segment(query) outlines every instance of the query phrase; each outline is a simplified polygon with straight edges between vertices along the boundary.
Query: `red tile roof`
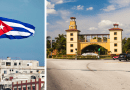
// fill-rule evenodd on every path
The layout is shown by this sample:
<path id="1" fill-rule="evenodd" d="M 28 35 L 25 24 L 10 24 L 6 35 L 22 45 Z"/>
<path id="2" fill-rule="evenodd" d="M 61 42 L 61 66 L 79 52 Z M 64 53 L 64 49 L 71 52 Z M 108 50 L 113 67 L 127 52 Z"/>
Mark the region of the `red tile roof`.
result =
<path id="1" fill-rule="evenodd" d="M 77 19 L 74 17 L 70 17 L 70 19 Z"/>
<path id="2" fill-rule="evenodd" d="M 74 29 L 69 29 L 64 31 L 76 31 L 80 32 L 80 30 Z"/>
<path id="3" fill-rule="evenodd" d="M 113 24 L 114 26 L 118 26 L 120 24 Z"/>
<path id="4" fill-rule="evenodd" d="M 122 30 L 123 32 L 123 29 L 119 28 L 112 28 L 108 30 Z"/>

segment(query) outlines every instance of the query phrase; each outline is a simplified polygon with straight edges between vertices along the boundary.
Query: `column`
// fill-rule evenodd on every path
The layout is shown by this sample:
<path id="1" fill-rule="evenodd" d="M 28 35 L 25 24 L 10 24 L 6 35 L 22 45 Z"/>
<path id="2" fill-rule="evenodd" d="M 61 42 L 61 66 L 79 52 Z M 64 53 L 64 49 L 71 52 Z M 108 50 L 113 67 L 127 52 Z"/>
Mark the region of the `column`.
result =
<path id="1" fill-rule="evenodd" d="M 92 36 L 91 34 L 90 37 L 90 41 L 91 43 Z"/>
<path id="2" fill-rule="evenodd" d="M 31 82 L 31 90 L 33 90 L 32 85 L 32 79 Z"/>
<path id="3" fill-rule="evenodd" d="M 27 83 L 27 79 L 26 82 L 26 90 L 28 90 Z"/>
<path id="4" fill-rule="evenodd" d="M 13 88 L 14 82 L 12 82 L 12 90 L 14 90 L 14 86 Z"/>
<path id="5" fill-rule="evenodd" d="M 35 90 L 37 90 L 36 78 L 35 81 Z"/>
<path id="6" fill-rule="evenodd" d="M 107 35 L 107 39 L 109 39 L 109 35 Z"/>
<path id="7" fill-rule="evenodd" d="M 85 43 L 86 41 L 86 34 L 85 36 Z"/>
<path id="8" fill-rule="evenodd" d="M 98 43 L 98 35 L 96 35 L 96 39 Z"/>
<path id="9" fill-rule="evenodd" d="M 102 42 L 104 42 L 103 38 L 103 34 L 102 37 Z"/>
<path id="10" fill-rule="evenodd" d="M 21 83 L 21 90 L 23 90 L 22 84 L 22 80 Z"/>
<path id="11" fill-rule="evenodd" d="M 17 82 L 17 90 L 18 90 L 18 80 Z"/>
<path id="12" fill-rule="evenodd" d="M 39 81 L 38 85 L 39 83 L 39 90 L 41 90 L 41 79 L 40 77 L 38 83 Z"/>

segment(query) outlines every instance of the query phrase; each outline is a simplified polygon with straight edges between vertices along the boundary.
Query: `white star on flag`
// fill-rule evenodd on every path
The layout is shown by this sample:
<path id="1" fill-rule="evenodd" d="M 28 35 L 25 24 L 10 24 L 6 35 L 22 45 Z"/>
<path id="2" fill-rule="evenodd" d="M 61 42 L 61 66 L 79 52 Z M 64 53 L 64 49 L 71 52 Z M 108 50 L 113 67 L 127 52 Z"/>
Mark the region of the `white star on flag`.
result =
<path id="1" fill-rule="evenodd" d="M 3 27 L 4 27 L 1 23 L 0 27 L 3 31 Z"/>

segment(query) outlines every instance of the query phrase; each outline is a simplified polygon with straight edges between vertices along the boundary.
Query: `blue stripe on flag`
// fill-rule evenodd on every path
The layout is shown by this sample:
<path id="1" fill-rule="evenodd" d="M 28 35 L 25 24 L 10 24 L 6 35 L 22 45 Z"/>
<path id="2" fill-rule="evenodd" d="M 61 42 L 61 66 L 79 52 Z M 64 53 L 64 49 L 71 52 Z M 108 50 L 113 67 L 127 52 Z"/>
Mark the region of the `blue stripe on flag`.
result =
<path id="1" fill-rule="evenodd" d="M 11 27 L 15 29 L 11 30 L 12 31 L 18 31 L 31 33 L 33 34 L 33 33 L 23 28 L 17 27 Z"/>
<path id="2" fill-rule="evenodd" d="M 0 20 L 5 21 L 17 23 L 24 25 L 24 26 L 32 29 L 36 29 L 35 28 L 33 25 L 19 21 L 17 20 L 11 19 L 0 17 Z"/>
<path id="3" fill-rule="evenodd" d="M 30 37 L 28 36 L 15 36 L 3 34 L 3 35 L 0 36 L 0 39 L 3 38 L 16 39 L 22 39 Z"/>

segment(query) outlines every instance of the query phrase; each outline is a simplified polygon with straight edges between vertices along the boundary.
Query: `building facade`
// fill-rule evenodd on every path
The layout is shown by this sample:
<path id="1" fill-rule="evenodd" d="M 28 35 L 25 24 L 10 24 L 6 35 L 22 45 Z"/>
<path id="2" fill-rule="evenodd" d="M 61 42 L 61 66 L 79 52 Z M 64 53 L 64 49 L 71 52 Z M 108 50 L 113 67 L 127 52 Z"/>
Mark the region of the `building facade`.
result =
<path id="1" fill-rule="evenodd" d="M 0 60 L 0 65 L 1 63 L 0 68 L 0 90 L 2 89 L 2 90 L 6 89 L 4 90 L 8 89 L 6 88 L 11 89 L 12 87 L 12 82 L 23 81 L 35 79 L 37 79 L 41 78 L 42 81 L 46 80 L 45 79 L 45 68 L 40 66 L 39 67 L 39 62 L 35 60 L 11 60 L 11 58 L 7 58 L 7 60 Z"/>
<path id="2" fill-rule="evenodd" d="M 70 17 L 71 21 L 70 22 L 69 28 L 70 29 L 66 30 L 66 54 L 69 55 L 76 55 L 77 52 L 80 56 L 82 54 L 82 50 L 86 47 L 90 45 L 96 44 L 97 45 L 104 47 L 108 52 L 108 54 L 118 54 L 122 53 L 122 33 L 123 29 L 119 28 L 118 29 L 118 24 L 113 24 L 114 26 L 114 28 L 109 29 L 109 32 L 111 33 L 107 34 L 80 34 L 80 31 L 78 30 L 77 29 L 76 21 L 74 20 L 77 18 L 73 17 Z M 92 38 L 94 37 L 97 39 Z M 89 41 L 88 39 L 89 36 Z M 80 39 L 83 38 L 82 40 Z M 100 37 L 100 41 L 99 39 Z"/>

